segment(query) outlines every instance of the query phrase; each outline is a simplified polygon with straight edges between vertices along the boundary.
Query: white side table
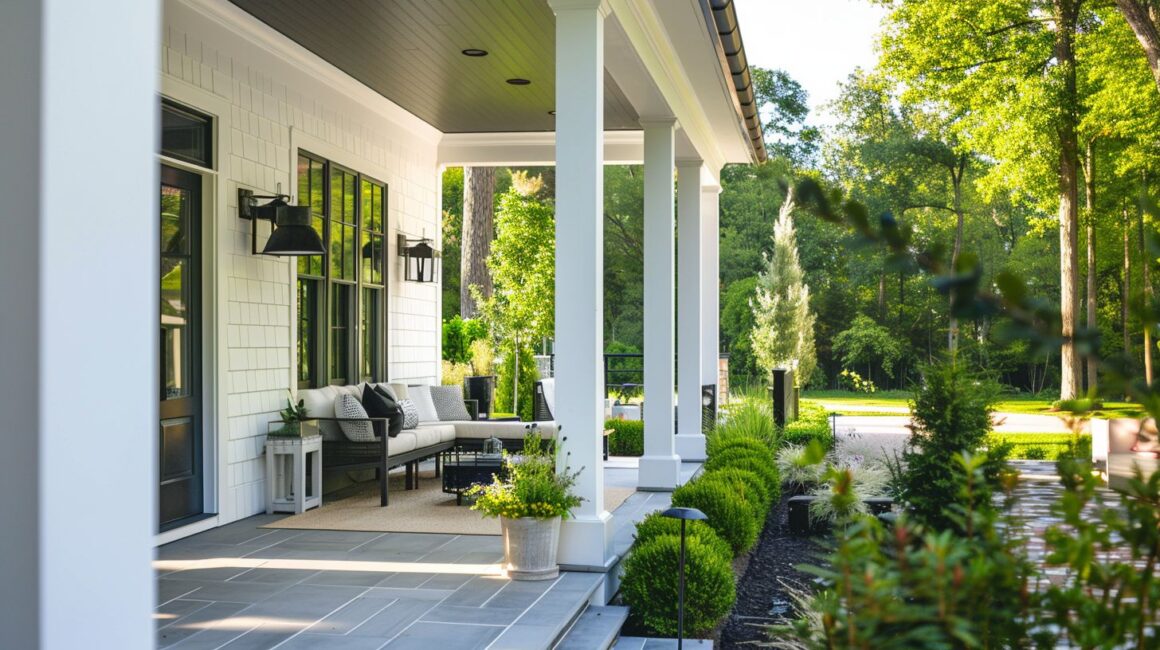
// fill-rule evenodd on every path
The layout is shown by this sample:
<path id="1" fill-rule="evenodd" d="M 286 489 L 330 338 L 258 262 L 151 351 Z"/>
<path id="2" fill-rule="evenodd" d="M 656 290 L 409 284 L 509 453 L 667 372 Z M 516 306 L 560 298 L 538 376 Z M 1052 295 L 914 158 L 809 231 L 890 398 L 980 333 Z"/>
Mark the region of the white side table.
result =
<path id="1" fill-rule="evenodd" d="M 268 437 L 266 441 L 267 513 L 282 512 L 301 513 L 308 509 L 320 506 L 322 485 L 321 435 L 314 435 L 306 437 Z M 310 486 L 306 484 L 306 462 L 311 462 L 312 473 Z"/>

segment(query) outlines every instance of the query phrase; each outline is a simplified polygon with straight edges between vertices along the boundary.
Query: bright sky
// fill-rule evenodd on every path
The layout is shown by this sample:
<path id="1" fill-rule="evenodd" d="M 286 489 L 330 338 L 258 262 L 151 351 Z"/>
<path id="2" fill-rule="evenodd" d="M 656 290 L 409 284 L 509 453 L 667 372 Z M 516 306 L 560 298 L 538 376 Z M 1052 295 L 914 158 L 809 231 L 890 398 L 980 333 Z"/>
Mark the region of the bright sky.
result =
<path id="1" fill-rule="evenodd" d="M 885 10 L 864 0 L 734 0 L 749 63 L 759 67 L 785 70 L 808 91 L 811 110 L 811 122 L 815 124 L 829 122 L 818 113 L 821 106 L 837 97 L 837 84 L 842 81 L 857 67 L 872 68 L 876 59 L 873 39 Z"/>

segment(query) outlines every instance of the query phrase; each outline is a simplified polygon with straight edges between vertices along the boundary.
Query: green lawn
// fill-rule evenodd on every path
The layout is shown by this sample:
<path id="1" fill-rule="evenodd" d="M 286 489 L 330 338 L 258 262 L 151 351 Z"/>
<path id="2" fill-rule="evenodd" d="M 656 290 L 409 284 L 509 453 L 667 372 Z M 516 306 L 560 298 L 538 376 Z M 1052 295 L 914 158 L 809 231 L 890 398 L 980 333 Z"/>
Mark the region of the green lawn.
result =
<path id="1" fill-rule="evenodd" d="M 893 390 L 873 393 L 854 393 L 847 391 L 807 391 L 802 394 L 803 399 L 826 403 L 833 411 L 843 415 L 898 415 L 894 413 L 866 410 L 843 409 L 842 406 L 872 407 L 906 407 L 913 396 L 909 391 Z M 1001 413 L 1036 414 L 1051 415 L 1059 412 L 1052 410 L 1052 400 L 1033 396 L 1005 396 L 997 403 L 995 410 Z M 1102 418 L 1135 417 L 1140 414 L 1139 406 L 1128 402 L 1106 402 L 1092 415 Z"/>

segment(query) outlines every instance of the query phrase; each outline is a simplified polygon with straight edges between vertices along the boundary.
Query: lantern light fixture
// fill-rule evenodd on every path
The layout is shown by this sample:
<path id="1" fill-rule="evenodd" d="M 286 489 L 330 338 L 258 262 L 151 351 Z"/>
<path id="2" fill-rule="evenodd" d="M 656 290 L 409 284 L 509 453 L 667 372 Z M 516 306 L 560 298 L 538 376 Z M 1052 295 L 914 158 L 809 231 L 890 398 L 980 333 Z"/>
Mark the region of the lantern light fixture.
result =
<path id="1" fill-rule="evenodd" d="M 432 247 L 430 240 L 424 237 L 417 239 L 410 239 L 405 234 L 399 233 L 397 237 L 397 247 L 398 255 L 404 258 L 405 269 L 403 278 L 408 281 L 423 283 L 432 283 L 438 281 L 438 275 L 440 252 Z"/>
<path id="2" fill-rule="evenodd" d="M 251 221 L 251 247 L 253 255 L 294 256 L 325 255 L 326 249 L 320 237 L 311 225 L 311 211 L 309 206 L 296 206 L 289 203 L 289 195 L 281 194 L 279 185 L 279 193 L 272 195 L 256 195 L 250 189 L 238 188 L 238 203 L 239 217 Z M 270 221 L 272 231 L 262 251 L 257 250 L 257 223 L 260 220 Z M 260 200 L 269 201 L 259 205 Z"/>

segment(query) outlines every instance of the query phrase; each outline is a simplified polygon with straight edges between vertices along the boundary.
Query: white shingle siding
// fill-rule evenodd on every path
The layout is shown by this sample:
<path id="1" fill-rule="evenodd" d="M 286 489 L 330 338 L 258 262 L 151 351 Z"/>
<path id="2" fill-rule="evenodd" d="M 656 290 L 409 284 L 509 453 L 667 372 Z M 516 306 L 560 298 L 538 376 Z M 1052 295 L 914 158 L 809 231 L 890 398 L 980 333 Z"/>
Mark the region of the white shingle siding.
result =
<path id="1" fill-rule="evenodd" d="M 162 86 L 188 85 L 215 96 L 217 105 L 228 105 L 228 128 L 216 141 L 219 172 L 213 188 L 225 196 L 226 213 L 211 215 L 220 235 L 204 244 L 217 246 L 217 268 L 206 271 L 223 275 L 219 344 L 226 346 L 215 375 L 222 386 L 224 413 L 206 413 L 206 423 L 219 425 L 217 463 L 221 524 L 264 511 L 263 443 L 268 421 L 276 418 L 292 381 L 292 261 L 251 255 L 250 223 L 237 218 L 236 189 L 240 186 L 271 194 L 281 182 L 283 192 L 296 192 L 295 166 L 290 163 L 298 146 L 388 183 L 388 373 L 391 379 L 433 380 L 438 374 L 438 287 L 404 283 L 393 240 L 397 231 L 439 239 L 440 205 L 436 142 L 415 135 L 413 125 L 400 125 L 386 116 L 398 114 L 398 108 L 361 90 L 332 70 L 329 80 L 307 56 L 305 65 L 263 47 L 264 41 L 301 50 L 222 0 L 165 0 L 163 17 Z M 185 102 L 212 114 L 211 108 Z"/>

